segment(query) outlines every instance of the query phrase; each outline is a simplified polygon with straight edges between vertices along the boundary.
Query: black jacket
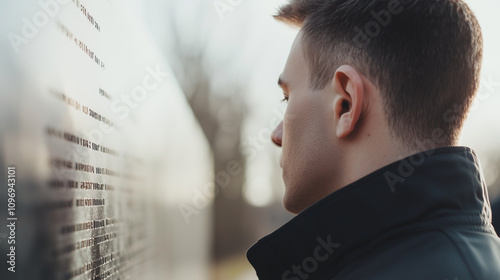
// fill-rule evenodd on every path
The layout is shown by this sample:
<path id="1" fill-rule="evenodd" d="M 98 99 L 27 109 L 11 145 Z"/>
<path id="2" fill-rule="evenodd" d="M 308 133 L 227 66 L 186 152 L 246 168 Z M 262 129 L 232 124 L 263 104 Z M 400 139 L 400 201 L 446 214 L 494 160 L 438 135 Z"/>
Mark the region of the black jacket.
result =
<path id="1" fill-rule="evenodd" d="M 290 280 L 316 279 L 371 280 L 429 279 L 444 280 L 500 280 L 500 241 L 491 224 L 491 210 L 485 184 L 481 174 L 477 157 L 471 149 L 463 147 L 447 147 L 421 153 L 391 164 L 333 193 L 302 212 L 276 231 L 260 240 L 247 251 L 247 258 L 256 270 L 259 279 Z"/>

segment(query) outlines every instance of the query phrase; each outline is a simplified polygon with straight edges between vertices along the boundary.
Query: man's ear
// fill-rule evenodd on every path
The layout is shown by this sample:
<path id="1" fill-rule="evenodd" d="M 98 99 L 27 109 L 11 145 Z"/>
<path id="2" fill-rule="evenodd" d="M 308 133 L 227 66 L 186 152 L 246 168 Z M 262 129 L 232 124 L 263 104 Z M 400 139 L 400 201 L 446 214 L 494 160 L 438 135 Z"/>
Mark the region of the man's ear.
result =
<path id="1" fill-rule="evenodd" d="M 362 78 L 359 72 L 351 66 L 347 65 L 342 65 L 337 70 L 334 77 L 333 85 L 336 95 L 333 106 L 334 106 L 334 115 L 337 122 L 337 128 L 336 133 L 338 138 L 345 138 L 352 134 L 359 120 L 363 110 L 363 104 L 365 96 L 365 91 Z"/>

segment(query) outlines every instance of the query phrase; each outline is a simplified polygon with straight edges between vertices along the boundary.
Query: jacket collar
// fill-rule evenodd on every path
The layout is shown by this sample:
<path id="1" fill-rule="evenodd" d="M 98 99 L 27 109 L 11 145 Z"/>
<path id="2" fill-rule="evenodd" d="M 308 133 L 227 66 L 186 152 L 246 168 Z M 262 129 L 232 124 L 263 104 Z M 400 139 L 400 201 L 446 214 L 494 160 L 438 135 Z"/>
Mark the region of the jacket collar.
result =
<path id="1" fill-rule="evenodd" d="M 254 267 L 260 279 L 319 279 L 336 274 L 342 266 L 378 243 L 398 235 L 410 232 L 447 227 L 462 227 L 485 232 L 494 233 L 491 223 L 491 212 L 486 188 L 477 157 L 471 149 L 464 147 L 445 147 L 419 153 L 386 166 L 331 194 L 302 212 L 276 231 L 258 241 L 247 251 L 247 258 Z"/>

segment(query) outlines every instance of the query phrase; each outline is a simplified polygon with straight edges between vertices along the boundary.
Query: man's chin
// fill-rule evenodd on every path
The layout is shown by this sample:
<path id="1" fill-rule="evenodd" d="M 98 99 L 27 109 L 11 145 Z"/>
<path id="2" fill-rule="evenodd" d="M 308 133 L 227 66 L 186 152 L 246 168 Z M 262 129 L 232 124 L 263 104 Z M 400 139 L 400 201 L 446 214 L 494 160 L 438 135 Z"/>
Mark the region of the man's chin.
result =
<path id="1" fill-rule="evenodd" d="M 308 207 L 304 205 L 303 201 L 301 201 L 295 197 L 291 197 L 287 195 L 286 191 L 285 190 L 285 195 L 283 199 L 283 207 L 289 212 L 293 214 L 298 214 Z"/>

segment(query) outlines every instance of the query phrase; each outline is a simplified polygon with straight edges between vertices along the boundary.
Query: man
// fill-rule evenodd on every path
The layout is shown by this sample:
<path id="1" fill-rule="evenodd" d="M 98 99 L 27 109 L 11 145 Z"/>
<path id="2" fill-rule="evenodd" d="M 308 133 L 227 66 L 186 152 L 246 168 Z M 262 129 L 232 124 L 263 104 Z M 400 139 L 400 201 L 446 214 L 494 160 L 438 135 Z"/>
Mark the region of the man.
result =
<path id="1" fill-rule="evenodd" d="M 284 207 L 297 216 L 278 230 L 262 239 L 249 249 L 247 256 L 260 279 L 385 279 L 459 279 L 500 280 L 500 242 L 492 226 L 489 200 L 476 155 L 470 148 L 456 146 L 460 131 L 470 105 L 477 91 L 482 57 L 482 36 L 478 22 L 469 7 L 460 0 L 293 0 L 280 9 L 276 19 L 301 27 L 279 81 L 288 106 L 283 120 L 273 133 L 271 140 L 283 149 L 280 163 L 285 184 Z"/>

